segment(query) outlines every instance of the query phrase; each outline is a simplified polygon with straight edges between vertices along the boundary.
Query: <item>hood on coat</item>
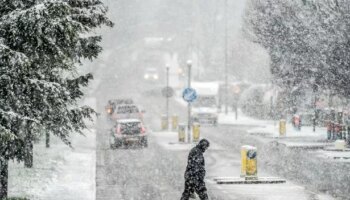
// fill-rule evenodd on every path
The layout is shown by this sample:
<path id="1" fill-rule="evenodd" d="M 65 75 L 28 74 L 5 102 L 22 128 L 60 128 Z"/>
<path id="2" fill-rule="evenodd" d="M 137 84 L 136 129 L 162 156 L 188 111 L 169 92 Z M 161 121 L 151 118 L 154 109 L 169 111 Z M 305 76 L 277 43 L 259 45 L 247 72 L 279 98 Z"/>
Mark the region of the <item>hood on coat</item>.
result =
<path id="1" fill-rule="evenodd" d="M 209 141 L 206 139 L 201 139 L 197 145 L 198 148 L 204 153 L 206 150 L 210 145 Z"/>

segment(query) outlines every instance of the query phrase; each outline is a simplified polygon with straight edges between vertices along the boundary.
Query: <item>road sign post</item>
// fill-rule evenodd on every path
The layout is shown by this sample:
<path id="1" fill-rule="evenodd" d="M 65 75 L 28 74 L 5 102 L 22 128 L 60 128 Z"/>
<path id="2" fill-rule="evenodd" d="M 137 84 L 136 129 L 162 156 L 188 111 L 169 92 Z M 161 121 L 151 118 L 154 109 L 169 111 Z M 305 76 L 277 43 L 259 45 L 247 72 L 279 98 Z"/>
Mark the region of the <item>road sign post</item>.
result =
<path id="1" fill-rule="evenodd" d="M 187 103 L 188 101 L 188 121 L 187 125 L 188 137 L 188 142 L 191 142 L 191 103 L 196 100 L 197 96 L 196 91 L 192 88 L 186 88 L 183 92 L 183 98 Z"/>
<path id="2" fill-rule="evenodd" d="M 163 88 L 161 92 L 162 94 L 166 99 L 166 120 L 169 121 L 169 98 L 173 96 L 174 94 L 174 90 L 170 87 L 169 86 L 169 65 L 166 65 L 166 87 Z"/>
<path id="3" fill-rule="evenodd" d="M 188 143 L 192 142 L 191 141 L 191 102 L 188 101 L 188 122 L 187 126 L 188 136 Z M 188 88 L 191 88 L 191 71 L 192 61 L 190 60 L 187 61 L 188 69 Z"/>

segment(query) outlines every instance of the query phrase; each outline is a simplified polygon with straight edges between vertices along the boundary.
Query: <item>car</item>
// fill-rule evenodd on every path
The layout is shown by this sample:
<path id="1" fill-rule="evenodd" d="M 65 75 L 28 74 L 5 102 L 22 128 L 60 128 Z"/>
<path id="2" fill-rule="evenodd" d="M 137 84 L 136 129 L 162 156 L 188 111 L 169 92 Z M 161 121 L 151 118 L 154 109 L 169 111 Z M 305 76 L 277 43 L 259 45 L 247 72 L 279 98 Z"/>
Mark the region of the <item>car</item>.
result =
<path id="1" fill-rule="evenodd" d="M 146 68 L 144 72 L 144 77 L 143 75 L 144 80 L 151 82 L 154 82 L 159 80 L 159 74 L 157 69 L 155 68 Z"/>
<path id="2" fill-rule="evenodd" d="M 122 120 L 117 120 L 110 132 L 110 137 L 109 141 L 110 143 L 110 147 L 113 149 L 121 147 L 131 143 L 136 143 L 142 147 L 148 147 L 148 139 L 146 129 L 141 120 L 137 119 L 120 119 Z"/>
<path id="3" fill-rule="evenodd" d="M 117 99 L 113 99 L 109 100 L 106 106 L 105 107 L 106 112 L 109 117 L 111 118 L 115 110 L 116 106 L 123 104 L 134 104 L 134 101 L 130 98 L 121 98 Z"/>
<path id="4" fill-rule="evenodd" d="M 218 97 L 218 89 L 219 87 L 217 83 L 213 82 L 195 82 L 191 85 L 196 91 L 197 95 L 197 99 L 192 103 L 192 108 L 191 121 L 193 122 L 197 122 L 201 124 L 206 124 L 210 125 L 217 126 L 218 122 L 218 114 L 219 110 Z"/>

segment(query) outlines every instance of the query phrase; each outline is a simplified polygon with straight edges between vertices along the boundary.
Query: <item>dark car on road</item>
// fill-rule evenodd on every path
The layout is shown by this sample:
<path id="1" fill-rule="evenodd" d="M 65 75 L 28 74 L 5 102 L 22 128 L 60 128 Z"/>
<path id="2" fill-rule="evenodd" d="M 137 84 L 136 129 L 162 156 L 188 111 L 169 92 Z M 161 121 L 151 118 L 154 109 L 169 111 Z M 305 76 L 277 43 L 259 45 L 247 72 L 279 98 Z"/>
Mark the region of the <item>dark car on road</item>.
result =
<path id="1" fill-rule="evenodd" d="M 144 74 L 144 80 L 150 82 L 157 82 L 159 79 L 159 74 L 157 69 L 155 68 L 146 68 Z"/>
<path id="2" fill-rule="evenodd" d="M 118 105 L 125 104 L 134 104 L 134 101 L 130 98 L 120 98 L 118 99 L 113 99 L 109 100 L 106 106 L 105 107 L 107 114 L 111 117 L 115 110 Z"/>
<path id="3" fill-rule="evenodd" d="M 148 145 L 148 141 L 146 129 L 143 124 L 139 119 L 120 119 L 122 120 L 117 120 L 110 133 L 110 146 L 112 149 L 127 145 L 128 144 L 137 144 L 143 147 L 147 147 Z"/>

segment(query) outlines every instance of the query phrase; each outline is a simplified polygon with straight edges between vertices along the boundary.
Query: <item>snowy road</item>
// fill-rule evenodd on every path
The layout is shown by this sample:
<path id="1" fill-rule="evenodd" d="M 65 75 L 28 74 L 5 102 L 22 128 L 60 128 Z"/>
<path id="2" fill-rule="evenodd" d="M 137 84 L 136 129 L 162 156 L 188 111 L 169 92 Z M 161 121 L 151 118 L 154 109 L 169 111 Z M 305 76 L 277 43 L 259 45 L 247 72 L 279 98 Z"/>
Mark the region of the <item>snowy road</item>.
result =
<path id="1" fill-rule="evenodd" d="M 161 98 L 155 96 L 144 98 L 143 105 L 147 110 L 146 120 L 149 125 L 156 132 L 150 133 L 149 148 L 143 149 L 136 147 L 112 150 L 109 149 L 107 128 L 109 127 L 107 121 L 103 116 L 99 118 L 97 132 L 97 171 L 96 190 L 97 200 L 117 199 L 126 200 L 132 199 L 159 200 L 174 200 L 179 199 L 183 188 L 183 173 L 185 168 L 187 155 L 191 146 L 177 148 L 169 144 L 172 140 L 170 136 L 157 132 L 160 122 L 159 117 L 161 113 L 162 106 L 153 102 L 161 102 Z M 332 199 L 331 197 L 317 194 L 308 190 L 289 181 L 285 184 L 275 185 L 217 185 L 212 181 L 212 177 L 217 176 L 239 176 L 240 168 L 240 160 L 239 147 L 247 141 L 245 128 L 225 126 L 217 127 L 202 127 L 202 134 L 212 142 L 212 146 L 206 155 L 207 167 L 207 181 L 209 192 L 211 199 L 292 199 L 303 199 L 307 200 L 326 199 Z M 184 110 L 184 108 L 174 102 L 172 112 Z M 269 174 L 259 168 L 259 176 L 276 176 L 276 174 Z"/>
<path id="2" fill-rule="evenodd" d="M 98 110 L 101 114 L 97 121 L 96 134 L 97 145 L 96 158 L 96 200 L 136 200 L 140 199 L 147 200 L 179 200 L 183 189 L 183 175 L 186 165 L 187 154 L 191 146 L 179 146 L 169 145 L 169 142 L 176 141 L 176 135 L 163 134 L 159 132 L 160 122 L 160 117 L 165 108 L 165 99 L 161 97 L 160 92 L 151 85 L 147 85 L 137 78 L 141 74 L 130 72 L 125 72 L 117 78 L 113 78 L 113 73 L 108 71 L 99 71 L 106 76 L 112 77 L 110 79 L 106 78 L 102 80 L 96 90 L 92 95 L 96 96 Z M 268 143 L 249 137 L 246 131 L 247 127 L 235 127 L 222 125 L 218 127 L 202 127 L 201 131 L 204 137 L 208 138 L 212 143 L 209 151 L 205 154 L 207 167 L 207 183 L 211 199 L 229 200 L 234 199 L 302 199 L 309 200 L 334 199 L 328 196 L 312 192 L 299 184 L 307 185 L 312 183 L 302 181 L 305 179 L 295 171 L 305 169 L 290 169 L 298 156 L 303 155 L 300 151 L 296 153 L 286 152 L 289 157 L 285 157 L 281 152 L 271 154 L 271 164 L 268 160 L 271 152 L 277 150 Z M 146 110 L 145 116 L 146 126 L 154 131 L 149 136 L 149 147 L 144 149 L 136 147 L 122 149 L 110 150 L 108 140 L 108 131 L 110 127 L 104 115 L 104 107 L 109 99 L 119 96 L 130 96 Z M 250 144 L 258 146 L 259 152 L 259 176 L 280 176 L 287 179 L 287 183 L 278 185 L 216 185 L 211 179 L 216 176 L 239 176 L 240 168 L 239 148 L 245 144 Z M 179 114 L 180 122 L 186 121 L 186 108 L 173 99 L 170 103 L 170 114 Z M 295 184 L 288 179 L 294 176 L 298 183 Z M 309 181 L 319 177 L 304 177 Z M 281 163 L 285 166 L 285 170 L 279 170 Z M 294 173 L 288 176 L 289 171 Z M 283 157 L 283 162 L 278 163 Z M 269 150 L 264 150 L 265 146 Z"/>

